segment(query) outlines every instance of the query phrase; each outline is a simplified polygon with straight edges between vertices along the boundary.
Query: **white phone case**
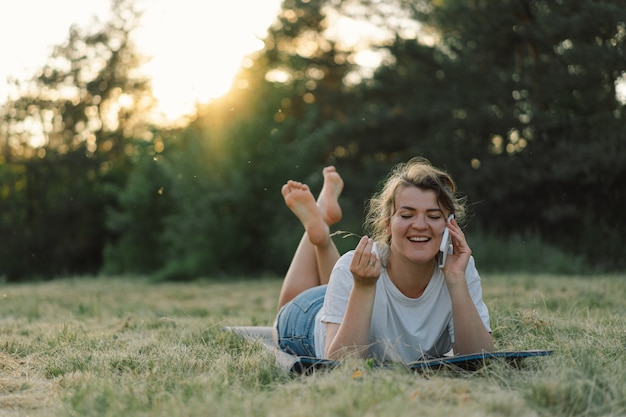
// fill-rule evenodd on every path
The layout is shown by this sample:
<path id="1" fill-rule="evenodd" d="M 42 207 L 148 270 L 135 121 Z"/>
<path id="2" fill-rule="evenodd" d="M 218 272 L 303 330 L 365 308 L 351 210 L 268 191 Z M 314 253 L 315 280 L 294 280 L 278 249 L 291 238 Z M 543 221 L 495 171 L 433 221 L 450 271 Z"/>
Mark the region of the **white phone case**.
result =
<path id="1" fill-rule="evenodd" d="M 452 218 L 454 218 L 453 214 L 448 217 L 440 246 L 438 258 L 439 262 L 439 269 L 444 267 L 447 255 L 453 253 L 453 247 L 451 241 L 451 239 L 447 225 Z"/>

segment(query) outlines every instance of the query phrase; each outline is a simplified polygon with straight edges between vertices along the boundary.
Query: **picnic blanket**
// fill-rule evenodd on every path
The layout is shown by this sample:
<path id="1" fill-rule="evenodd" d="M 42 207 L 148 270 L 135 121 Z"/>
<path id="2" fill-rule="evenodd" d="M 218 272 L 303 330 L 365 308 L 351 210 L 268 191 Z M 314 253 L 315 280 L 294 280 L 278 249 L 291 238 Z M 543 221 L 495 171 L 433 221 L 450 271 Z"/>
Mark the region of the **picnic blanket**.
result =
<path id="1" fill-rule="evenodd" d="M 500 358 L 517 367 L 523 359 L 531 357 L 538 357 L 551 355 L 554 351 L 548 350 L 524 350 L 522 351 L 507 351 L 487 352 L 465 355 L 446 356 L 438 358 L 426 358 L 407 364 L 408 368 L 418 371 L 435 370 L 444 368 L 468 371 L 474 371 L 480 369 L 490 360 Z M 224 330 L 233 332 L 250 340 L 260 341 L 265 349 L 275 357 L 276 363 L 279 367 L 293 374 L 306 374 L 318 369 L 331 368 L 339 365 L 339 361 L 302 356 L 297 356 L 284 352 L 277 347 L 272 338 L 272 326 L 233 326 L 224 328 Z"/>

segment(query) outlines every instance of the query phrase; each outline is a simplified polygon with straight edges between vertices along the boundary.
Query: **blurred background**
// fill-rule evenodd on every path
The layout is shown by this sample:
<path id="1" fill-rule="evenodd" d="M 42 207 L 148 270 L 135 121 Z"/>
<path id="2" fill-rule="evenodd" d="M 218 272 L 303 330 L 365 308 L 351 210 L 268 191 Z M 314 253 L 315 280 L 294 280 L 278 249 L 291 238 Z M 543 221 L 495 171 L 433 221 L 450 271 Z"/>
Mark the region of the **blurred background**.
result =
<path id="1" fill-rule="evenodd" d="M 3 7 L 1 30 L 0 137 L 0 280 L 19 281 L 77 275 L 141 274 L 168 280 L 283 275 L 303 230 L 284 204 L 279 190 L 288 178 L 307 182 L 316 194 L 322 183 L 321 168 L 333 163 L 346 181 L 341 201 L 345 219 L 335 229 L 361 235 L 364 206 L 393 164 L 421 155 L 453 175 L 471 210 L 465 229 L 480 271 L 591 274 L 626 270 L 623 242 L 626 226 L 621 210 L 626 206 L 626 11 L 622 0 L 433 0 L 239 0 L 230 2 L 178 0 L 27 1 Z M 357 238 L 336 238 L 341 252 L 355 247 Z"/>

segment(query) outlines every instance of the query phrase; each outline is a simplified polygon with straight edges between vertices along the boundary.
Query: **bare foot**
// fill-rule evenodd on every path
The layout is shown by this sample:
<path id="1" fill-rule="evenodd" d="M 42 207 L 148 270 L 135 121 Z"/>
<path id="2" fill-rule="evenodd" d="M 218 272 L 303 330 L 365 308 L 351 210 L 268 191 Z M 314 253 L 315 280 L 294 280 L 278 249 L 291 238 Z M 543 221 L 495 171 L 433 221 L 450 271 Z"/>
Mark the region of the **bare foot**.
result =
<path id="1" fill-rule="evenodd" d="M 317 200 L 317 204 L 324 220 L 329 226 L 339 222 L 342 217 L 342 211 L 338 201 L 338 199 L 343 189 L 343 180 L 337 172 L 334 166 L 329 166 L 324 168 L 323 172 L 324 178 L 324 183 Z"/>
<path id="2" fill-rule="evenodd" d="M 281 192 L 284 198 L 286 204 L 298 218 L 304 226 L 309 239 L 312 244 L 317 246 L 325 244 L 329 238 L 329 228 L 322 215 L 308 186 L 299 182 L 290 180 L 282 188 Z"/>

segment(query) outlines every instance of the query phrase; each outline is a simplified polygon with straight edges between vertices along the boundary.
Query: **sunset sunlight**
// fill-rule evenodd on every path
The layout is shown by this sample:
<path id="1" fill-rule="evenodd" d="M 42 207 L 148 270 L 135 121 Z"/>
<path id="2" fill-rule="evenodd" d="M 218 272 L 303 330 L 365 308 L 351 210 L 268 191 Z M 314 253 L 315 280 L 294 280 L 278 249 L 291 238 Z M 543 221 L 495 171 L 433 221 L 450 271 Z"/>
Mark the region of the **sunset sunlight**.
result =
<path id="1" fill-rule="evenodd" d="M 234 76 L 240 67 L 242 59 L 247 55 L 263 47 L 262 38 L 278 12 L 281 0 L 244 0 L 225 2 L 184 0 L 175 2 L 171 0 L 157 0 L 149 3 L 144 19 L 144 28 L 138 35 L 138 43 L 146 55 L 153 57 L 145 68 L 153 78 L 153 91 L 159 102 L 159 107 L 168 119 L 192 112 L 196 103 L 205 102 L 222 95 L 229 90 Z M 186 80 L 181 85 L 180 80 Z"/>
<path id="2" fill-rule="evenodd" d="M 262 39 L 279 10 L 282 0 L 233 0 L 228 2 L 184 0 L 139 0 L 135 3 L 143 11 L 142 26 L 134 33 L 138 52 L 150 59 L 142 69 L 152 80 L 153 93 L 158 101 L 157 113 L 161 113 L 163 122 L 171 122 L 182 116 L 193 112 L 197 103 L 204 103 L 227 92 L 243 58 L 263 46 Z M 0 101 L 4 101 L 9 93 L 7 77 L 23 80 L 28 78 L 45 63 L 54 45 L 64 43 L 72 23 L 87 28 L 95 16 L 102 21 L 107 19 L 110 0 L 61 0 L 54 2 L 43 0 L 27 0 L 12 3 L 8 14 L 4 12 L 0 20 L 0 47 L 11 59 L 0 66 Z"/>

